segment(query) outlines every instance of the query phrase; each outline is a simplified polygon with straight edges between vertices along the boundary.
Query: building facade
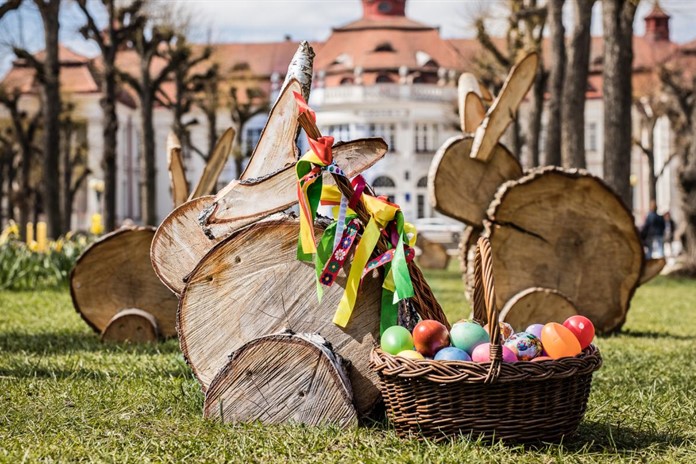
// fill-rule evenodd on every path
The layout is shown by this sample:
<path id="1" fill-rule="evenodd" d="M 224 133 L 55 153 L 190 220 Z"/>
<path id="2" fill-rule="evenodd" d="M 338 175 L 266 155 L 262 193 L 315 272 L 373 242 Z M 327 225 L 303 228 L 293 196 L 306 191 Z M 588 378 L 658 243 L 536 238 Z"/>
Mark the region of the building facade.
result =
<path id="1" fill-rule="evenodd" d="M 386 195 L 401 205 L 408 221 L 435 216 L 428 198 L 426 178 L 431 161 L 438 147 L 458 132 L 456 81 L 462 72 L 475 72 L 475 62 L 483 51 L 474 39 L 442 39 L 437 28 L 410 19 L 405 15 L 406 0 L 363 0 L 363 18 L 333 29 L 326 41 L 312 44 L 316 52 L 314 83 L 309 103 L 317 112 L 318 122 L 323 134 L 334 136 L 337 141 L 376 136 L 384 138 L 389 146 L 388 155 L 364 174 L 378 193 Z M 99 88 L 89 69 L 90 60 L 61 47 L 61 67 L 70 71 L 61 74 L 64 98 L 75 102 L 77 114 L 87 123 L 90 177 L 77 196 L 73 228 L 87 228 L 92 214 L 101 211 L 101 198 L 97 186 L 104 175 L 101 168 L 102 130 Z M 273 101 L 298 43 L 287 40 L 275 43 L 215 44 L 212 59 L 219 64 L 224 73 L 244 69 Z M 117 216 L 119 220 L 140 220 L 139 115 L 136 98 L 123 91 L 118 106 L 119 122 Z M 603 142 L 603 102 L 601 88 L 601 38 L 593 38 L 585 115 L 587 163 L 590 172 L 602 176 Z M 654 74 L 655 67 L 678 48 L 669 38 L 669 17 L 657 7 L 646 20 L 646 35 L 634 39 L 634 82 L 644 74 Z M 165 143 L 173 119 L 169 110 L 159 107 L 155 109 L 157 156 L 157 216 L 161 221 L 172 209 Z M 631 155 L 634 191 L 633 210 L 639 223 L 647 210 L 647 163 L 637 148 Z M 24 106 L 37 105 L 35 77 L 18 61 L 2 81 L 5 87 L 21 87 Z M 662 210 L 679 211 L 674 168 L 668 164 L 658 183 L 658 204 Z M 672 151 L 672 137 L 667 118 L 660 118 L 654 129 L 656 167 L 661 170 Z M 249 153 L 260 135 L 267 115 L 261 114 L 249 119 L 238 136 L 242 152 Z M 203 169 L 202 158 L 189 153 L 185 161 L 189 180 L 194 183 Z M 205 147 L 208 129 L 199 123 L 192 130 L 191 138 L 195 145 Z M 218 127 L 223 129 L 232 125 L 229 108 L 221 107 L 218 113 Z M 231 160 L 221 174 L 220 186 L 237 177 L 235 165 Z M 635 136 L 640 141 L 648 136 L 637 112 L 633 124 Z M 123 51 L 119 59 L 123 67 L 133 67 L 137 57 L 130 51 Z M 205 121 L 204 115 L 195 108 L 188 118 Z M 0 108 L 0 119 L 7 117 Z M 521 119 L 527 111 L 523 105 Z"/>

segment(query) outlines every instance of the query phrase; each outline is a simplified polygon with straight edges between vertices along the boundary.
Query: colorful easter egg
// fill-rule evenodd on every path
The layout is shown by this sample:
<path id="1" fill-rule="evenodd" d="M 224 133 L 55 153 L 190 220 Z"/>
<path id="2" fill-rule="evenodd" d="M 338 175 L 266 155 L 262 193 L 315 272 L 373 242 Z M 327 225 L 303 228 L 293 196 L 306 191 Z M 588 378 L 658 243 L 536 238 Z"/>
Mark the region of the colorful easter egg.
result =
<path id="1" fill-rule="evenodd" d="M 499 323 L 501 339 L 501 343 L 505 341 L 514 334 L 514 330 L 512 326 L 508 323 L 501 321 Z M 491 333 L 489 331 L 488 324 L 487 323 L 484 327 L 487 333 Z"/>
<path id="2" fill-rule="evenodd" d="M 449 333 L 446 327 L 440 322 L 433 320 L 423 320 L 416 325 L 413 331 L 413 340 L 416 350 L 425 356 L 431 357 L 442 348 L 449 346 Z"/>
<path id="3" fill-rule="evenodd" d="M 402 351 L 412 349 L 414 345 L 412 336 L 406 328 L 399 326 L 393 326 L 386 329 L 382 335 L 380 341 L 380 345 L 382 350 L 390 354 L 395 355 Z"/>
<path id="4" fill-rule="evenodd" d="M 490 362 L 490 343 L 485 343 L 477 346 L 473 351 L 471 357 L 472 361 L 477 362 Z M 517 357 L 515 353 L 505 346 L 502 346 L 502 354 L 503 362 L 513 363 L 517 361 Z"/>
<path id="5" fill-rule="evenodd" d="M 540 340 L 532 334 L 526 332 L 522 332 L 513 335 L 505 342 L 504 346 L 508 348 L 516 354 L 518 360 L 523 361 L 528 361 L 540 355 L 542 349 L 542 345 Z"/>
<path id="6" fill-rule="evenodd" d="M 465 351 L 470 355 L 478 345 L 489 342 L 489 335 L 480 325 L 473 322 L 466 321 L 464 322 L 457 323 L 450 329 L 450 335 L 453 346 Z"/>
<path id="7" fill-rule="evenodd" d="M 575 335 L 579 342 L 582 350 L 586 348 L 591 344 L 595 334 L 595 330 L 593 324 L 586 316 L 576 315 L 568 318 L 563 324 L 563 326 L 570 330 Z"/>
<path id="8" fill-rule="evenodd" d="M 571 331 L 562 325 L 557 323 L 548 323 L 543 327 L 541 339 L 544 349 L 550 358 L 556 359 L 564 357 L 571 357 L 581 353 L 581 347 L 579 341 Z"/>
<path id="9" fill-rule="evenodd" d="M 541 332 L 543 328 L 544 324 L 533 324 L 531 325 L 525 329 L 525 332 L 529 333 L 540 339 L 541 337 Z"/>
<path id="10" fill-rule="evenodd" d="M 423 355 L 420 353 L 414 350 L 403 350 L 397 354 L 397 356 L 414 360 L 421 360 L 425 359 Z"/>
<path id="11" fill-rule="evenodd" d="M 438 351 L 435 356 L 433 360 L 450 361 L 471 361 L 471 358 L 467 352 L 458 348 L 454 347 L 445 347 Z"/>

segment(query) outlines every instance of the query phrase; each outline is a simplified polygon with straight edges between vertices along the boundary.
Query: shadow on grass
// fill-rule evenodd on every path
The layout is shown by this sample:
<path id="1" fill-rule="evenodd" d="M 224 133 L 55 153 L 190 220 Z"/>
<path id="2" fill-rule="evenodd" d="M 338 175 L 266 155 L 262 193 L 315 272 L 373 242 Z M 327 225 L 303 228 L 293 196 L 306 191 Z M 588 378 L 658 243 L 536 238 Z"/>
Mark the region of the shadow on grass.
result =
<path id="1" fill-rule="evenodd" d="M 661 338 L 667 338 L 677 340 L 696 340 L 696 335 L 681 335 L 671 334 L 666 332 L 644 331 L 623 330 L 617 333 L 605 336 L 608 338 L 619 336 L 622 336 L 634 338 L 650 338 L 654 339 Z"/>
<path id="2" fill-rule="evenodd" d="M 665 433 L 646 431 L 623 425 L 619 426 L 590 421 L 583 421 L 576 433 L 563 442 L 562 446 L 566 449 L 572 451 L 582 451 L 603 453 L 608 452 L 621 453 L 634 452 L 649 448 L 654 451 L 664 451 L 671 447 L 681 447 L 691 442 L 686 438 L 675 433 Z"/>
<path id="3" fill-rule="evenodd" d="M 79 352 L 130 353 L 137 354 L 162 354 L 179 353 L 179 348 L 176 342 L 169 342 L 153 344 L 103 343 L 96 333 L 76 332 L 63 331 L 59 332 L 49 332 L 29 333 L 12 331 L 0 333 L 0 352 L 11 353 L 24 352 L 43 355 L 61 354 Z"/>

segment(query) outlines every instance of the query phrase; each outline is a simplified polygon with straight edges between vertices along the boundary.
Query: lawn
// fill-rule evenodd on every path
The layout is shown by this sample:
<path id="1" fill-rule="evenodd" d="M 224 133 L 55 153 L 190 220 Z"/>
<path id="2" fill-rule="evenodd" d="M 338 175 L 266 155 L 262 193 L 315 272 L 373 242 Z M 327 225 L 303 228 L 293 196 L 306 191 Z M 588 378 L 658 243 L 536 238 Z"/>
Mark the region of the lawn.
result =
<path id="1" fill-rule="evenodd" d="M 401 440 L 383 423 L 374 423 L 346 433 L 330 428 L 236 426 L 205 420 L 201 417 L 203 397 L 174 340 L 155 346 L 104 346 L 74 311 L 66 289 L 27 293 L 0 292 L 0 462 L 69 461 L 128 462 L 378 462 L 516 462 L 696 462 L 696 304 L 696 282 L 658 279 L 637 291 L 623 334 L 597 340 L 606 364 L 595 375 L 589 407 L 580 431 L 561 445 L 527 447 L 481 444 L 462 438 L 442 444 Z M 452 320 L 469 313 L 461 295 L 461 279 L 455 271 L 429 273 L 429 280 Z"/>

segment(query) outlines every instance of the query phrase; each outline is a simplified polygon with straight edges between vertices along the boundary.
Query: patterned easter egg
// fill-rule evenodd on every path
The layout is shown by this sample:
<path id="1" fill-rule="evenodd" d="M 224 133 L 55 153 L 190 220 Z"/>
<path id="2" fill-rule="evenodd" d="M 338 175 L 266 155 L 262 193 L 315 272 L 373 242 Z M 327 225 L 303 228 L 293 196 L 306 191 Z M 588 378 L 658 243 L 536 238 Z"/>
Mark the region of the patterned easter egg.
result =
<path id="1" fill-rule="evenodd" d="M 514 334 L 514 330 L 512 326 L 508 323 L 501 321 L 499 323 L 501 339 L 501 342 L 504 342 L 510 337 Z M 488 323 L 484 327 L 485 331 L 490 334 Z"/>
<path id="2" fill-rule="evenodd" d="M 527 332 L 521 332 L 513 335 L 506 341 L 504 345 L 516 354 L 519 361 L 528 361 L 540 355 L 542 351 L 542 344 L 539 338 Z"/>

